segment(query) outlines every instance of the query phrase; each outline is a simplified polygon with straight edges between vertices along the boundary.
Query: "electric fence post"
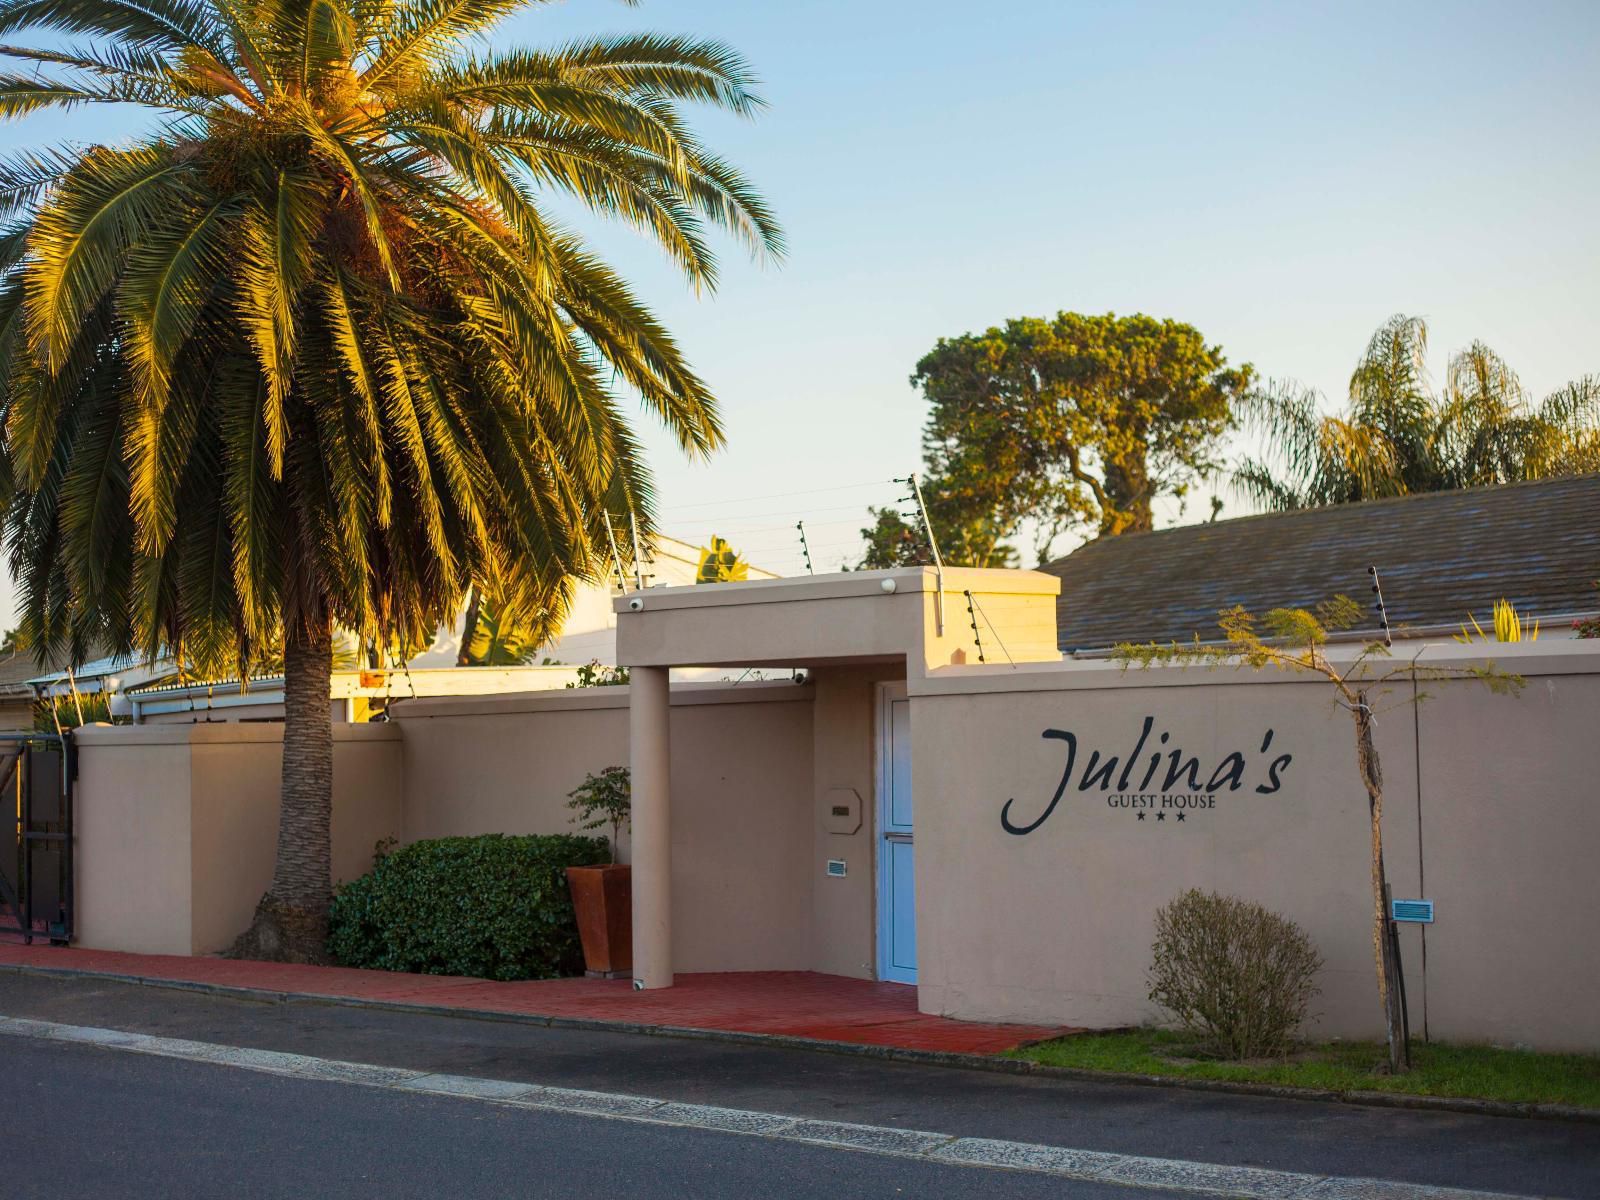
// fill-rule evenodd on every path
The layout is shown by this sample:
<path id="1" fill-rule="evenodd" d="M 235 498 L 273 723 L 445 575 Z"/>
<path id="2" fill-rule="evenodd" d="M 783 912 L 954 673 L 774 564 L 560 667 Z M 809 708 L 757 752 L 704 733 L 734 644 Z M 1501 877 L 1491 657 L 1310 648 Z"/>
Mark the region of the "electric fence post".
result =
<path id="1" fill-rule="evenodd" d="M 645 577 L 643 571 L 643 561 L 637 521 L 635 512 L 630 507 L 629 516 L 634 557 L 635 578 L 637 589 L 641 591 L 645 589 Z"/>
<path id="2" fill-rule="evenodd" d="M 913 471 L 906 479 L 898 481 L 909 483 L 913 495 L 907 498 L 915 500 L 936 572 L 936 593 L 935 600 L 936 634 L 942 638 L 945 630 L 944 589 L 944 568 L 917 474 Z"/>
<path id="3" fill-rule="evenodd" d="M 602 514 L 622 594 L 627 596 L 628 592 L 625 572 L 612 525 L 608 511 Z"/>
<path id="4" fill-rule="evenodd" d="M 1375 595 L 1375 609 L 1379 617 L 1383 633 L 1385 647 L 1392 648 L 1392 634 L 1383 596 L 1379 574 L 1375 565 L 1371 565 L 1367 568 L 1371 581 L 1371 590 Z"/>
<path id="5" fill-rule="evenodd" d="M 970 589 L 965 589 L 964 594 L 966 599 L 970 622 L 974 637 L 974 642 L 977 649 L 978 662 L 981 664 L 986 662 L 974 604 L 973 594 Z"/>
<path id="6" fill-rule="evenodd" d="M 796 523 L 805 564 L 808 575 L 814 574 L 814 570 L 811 557 L 803 520 Z"/>

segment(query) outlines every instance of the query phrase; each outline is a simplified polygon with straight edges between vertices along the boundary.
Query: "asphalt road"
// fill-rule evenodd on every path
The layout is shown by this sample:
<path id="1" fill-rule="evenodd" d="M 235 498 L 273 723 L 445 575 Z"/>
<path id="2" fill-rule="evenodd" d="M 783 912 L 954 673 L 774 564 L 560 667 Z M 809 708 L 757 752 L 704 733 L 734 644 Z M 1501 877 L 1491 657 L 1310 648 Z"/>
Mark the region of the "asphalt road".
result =
<path id="1" fill-rule="evenodd" d="M 549 1029 L 506 1023 L 298 1003 L 267 1004 L 89 980 L 61 981 L 0 972 L 0 1014 L 431 1071 L 642 1095 L 832 1120 L 1157 1157 L 1573 1198 L 1600 1197 L 1600 1125 L 1475 1117 L 998 1075 L 716 1042 Z M 675 1127 L 653 1126 L 302 1079 L 82 1046 L 0 1037 L 0 1075 L 14 1109 L 1 1191 L 6 1197 L 151 1196 L 823 1196 L 1138 1197 L 1139 1190 Z"/>
<path id="2" fill-rule="evenodd" d="M 351 1085 L 282 1079 L 226 1067 L 0 1038 L 0 1076 L 27 1112 L 28 1146 L 6 1155 L 4 1194 L 13 1199 L 226 1197 L 237 1200 L 296 1197 L 541 1198 L 696 1197 L 712 1200 L 922 1196 L 959 1198 L 1138 1197 L 1139 1191 L 1110 1185 L 1070 1185 L 1032 1174 L 936 1165 L 740 1136 L 515 1110 L 467 1100 L 407 1096 Z"/>

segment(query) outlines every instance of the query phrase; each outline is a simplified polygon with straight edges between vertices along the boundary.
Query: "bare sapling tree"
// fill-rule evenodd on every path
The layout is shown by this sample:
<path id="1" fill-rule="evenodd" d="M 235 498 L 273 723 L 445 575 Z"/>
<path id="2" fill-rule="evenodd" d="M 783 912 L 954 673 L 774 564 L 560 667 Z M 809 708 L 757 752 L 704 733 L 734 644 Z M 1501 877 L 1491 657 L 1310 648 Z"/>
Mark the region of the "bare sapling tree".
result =
<path id="1" fill-rule="evenodd" d="M 1370 830 L 1373 944 L 1379 996 L 1386 1024 L 1390 1071 L 1399 1074 L 1410 1069 L 1399 965 L 1391 939 L 1382 831 L 1383 778 L 1373 725 L 1378 714 L 1392 708 L 1416 704 L 1428 697 L 1416 684 L 1428 681 L 1463 680 L 1480 683 L 1496 694 L 1518 694 L 1524 685 L 1522 677 L 1499 670 L 1492 661 L 1459 666 L 1420 663 L 1419 653 L 1402 662 L 1393 660 L 1391 648 L 1382 640 L 1369 642 L 1334 660 L 1326 653 L 1330 634 L 1355 628 L 1364 614 L 1360 603 L 1340 594 L 1311 610 L 1282 607 L 1268 611 L 1260 621 L 1239 605 L 1221 612 L 1219 623 L 1225 639 L 1220 643 L 1124 644 L 1117 647 L 1115 656 L 1126 666 L 1148 667 L 1157 663 L 1281 669 L 1320 677 L 1332 686 L 1334 703 L 1352 715 L 1358 772 L 1368 799 Z"/>

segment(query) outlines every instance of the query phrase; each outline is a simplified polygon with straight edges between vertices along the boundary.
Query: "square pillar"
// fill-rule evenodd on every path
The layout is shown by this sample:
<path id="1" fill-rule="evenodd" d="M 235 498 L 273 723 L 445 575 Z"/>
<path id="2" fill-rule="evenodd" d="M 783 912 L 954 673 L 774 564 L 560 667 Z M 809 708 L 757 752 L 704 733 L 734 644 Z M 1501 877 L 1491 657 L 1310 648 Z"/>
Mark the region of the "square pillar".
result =
<path id="1" fill-rule="evenodd" d="M 671 955 L 670 741 L 669 670 L 664 667 L 635 667 L 630 668 L 630 763 L 632 798 L 631 820 L 633 973 L 635 990 L 671 987 L 674 982 Z"/>

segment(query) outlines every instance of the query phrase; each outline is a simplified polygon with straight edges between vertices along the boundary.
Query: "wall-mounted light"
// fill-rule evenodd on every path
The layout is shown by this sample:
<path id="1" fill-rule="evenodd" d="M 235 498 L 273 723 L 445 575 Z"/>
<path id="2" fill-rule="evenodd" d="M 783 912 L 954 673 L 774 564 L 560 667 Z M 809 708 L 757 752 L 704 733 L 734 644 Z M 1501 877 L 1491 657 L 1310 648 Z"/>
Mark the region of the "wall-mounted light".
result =
<path id="1" fill-rule="evenodd" d="M 896 580 L 892 578 L 886 578 L 881 581 L 881 589 L 884 593 L 889 594 L 896 592 L 897 588 Z"/>

